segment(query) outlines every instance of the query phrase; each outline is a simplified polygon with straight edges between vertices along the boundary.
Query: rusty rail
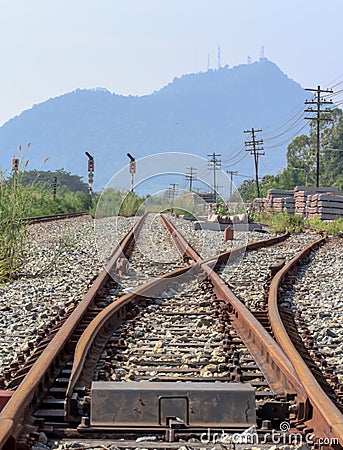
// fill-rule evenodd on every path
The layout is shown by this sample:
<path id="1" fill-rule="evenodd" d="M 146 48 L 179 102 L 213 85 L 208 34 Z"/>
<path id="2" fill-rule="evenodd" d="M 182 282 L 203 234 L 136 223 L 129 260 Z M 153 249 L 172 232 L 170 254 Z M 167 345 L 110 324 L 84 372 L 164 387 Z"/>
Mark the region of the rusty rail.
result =
<path id="1" fill-rule="evenodd" d="M 278 288 L 288 272 L 315 248 L 325 241 L 325 238 L 321 238 L 301 251 L 281 270 L 274 276 L 270 287 L 268 307 L 269 317 L 274 335 L 279 346 L 258 321 L 236 297 L 226 284 L 213 270 L 220 262 L 227 261 L 230 255 L 239 255 L 246 250 L 251 250 L 270 245 L 287 237 L 287 232 L 286 235 L 264 241 L 260 241 L 222 253 L 217 257 L 206 260 L 200 265 L 214 285 L 217 293 L 229 307 L 231 317 L 239 335 L 254 355 L 259 366 L 270 384 L 277 393 L 285 387 L 291 392 L 296 393 L 298 406 L 303 405 L 303 411 L 298 410 L 298 415 L 306 417 L 306 410 L 313 415 L 306 418 L 306 425 L 308 429 L 314 428 L 317 437 L 332 438 L 339 439 L 339 443 L 343 447 L 343 415 L 327 396 L 294 346 L 283 324 L 279 313 L 278 302 Z M 184 239 L 174 226 L 170 226 L 172 239 L 176 241 Z M 308 406 L 308 401 L 313 406 L 313 413 Z M 176 244 L 176 247 L 184 245 Z"/>
<path id="2" fill-rule="evenodd" d="M 307 255 L 320 240 L 305 249 L 288 263 L 274 278 L 270 290 L 269 301 L 270 319 L 278 345 L 255 317 L 235 296 L 225 283 L 213 270 L 217 263 L 227 260 L 231 254 L 238 255 L 246 249 L 250 250 L 281 241 L 286 235 L 255 243 L 223 253 L 217 257 L 204 261 L 170 222 L 163 218 L 163 223 L 169 223 L 167 228 L 172 237 L 181 256 L 191 259 L 195 262 L 191 268 L 187 267 L 163 275 L 160 279 L 149 282 L 110 305 L 95 318 L 79 341 L 75 355 L 75 364 L 68 389 L 68 398 L 70 402 L 72 393 L 80 378 L 85 361 L 92 344 L 112 318 L 134 301 L 139 301 L 142 297 L 165 287 L 179 274 L 201 270 L 205 272 L 213 284 L 218 298 L 222 301 L 226 312 L 234 324 L 243 340 L 252 353 L 267 379 L 276 392 L 284 393 L 295 393 L 302 399 L 307 396 L 313 407 L 313 416 L 306 424 L 314 427 L 317 433 L 321 433 L 325 437 L 338 437 L 342 446 L 343 432 L 343 416 L 324 393 L 292 344 L 278 314 L 277 293 L 278 287 L 289 270 L 303 257 Z M 83 305 L 84 299 L 56 335 L 23 381 L 20 389 L 16 391 L 0 415 L 0 447 L 4 445 L 10 437 L 20 434 L 22 420 L 32 401 L 37 401 L 35 397 L 38 390 L 44 391 L 44 380 L 50 377 L 57 356 L 62 354 L 66 341 L 76 326 L 75 319 L 80 320 L 85 310 Z M 107 270 L 102 281 L 94 284 L 87 295 L 89 305 L 94 298 L 98 289 L 103 286 L 109 276 Z M 109 265 L 122 256 L 122 244 L 120 249 L 114 252 Z"/>
<path id="3" fill-rule="evenodd" d="M 47 381 L 54 377 L 59 362 L 66 348 L 69 339 L 89 307 L 92 303 L 98 291 L 107 281 L 110 276 L 109 274 L 118 259 L 122 258 L 126 248 L 130 246 L 142 227 L 146 214 L 132 227 L 124 238 L 119 243 L 112 254 L 110 260 L 81 301 L 48 345 L 34 364 L 22 382 L 19 389 L 15 391 L 10 399 L 0 414 L 0 447 L 1 449 L 12 436 L 17 436 L 20 434 L 22 427 L 21 423 L 28 411 L 31 403 L 38 403 L 46 388 Z"/>
<path id="4" fill-rule="evenodd" d="M 276 243 L 280 242 L 288 237 L 289 233 L 273 238 L 256 242 L 225 252 L 214 258 L 203 260 L 194 249 L 190 246 L 182 235 L 170 221 L 166 217 L 161 216 L 162 222 L 168 224 L 167 228 L 170 233 L 175 245 L 177 249 L 188 249 L 190 255 L 194 255 L 194 261 L 197 262 L 213 284 L 217 295 L 228 307 L 228 311 L 238 333 L 241 337 L 247 347 L 254 356 L 256 362 L 260 367 L 270 385 L 276 393 L 281 395 L 292 394 L 301 389 L 301 385 L 292 365 L 282 350 L 263 326 L 233 293 L 219 275 L 215 273 L 212 266 L 217 264 L 217 260 L 222 262 L 228 259 L 232 255 L 239 255 L 246 250 L 250 250 L 272 245 Z"/>
<path id="5" fill-rule="evenodd" d="M 97 357 L 94 353 L 100 354 L 101 350 L 104 345 L 103 336 L 107 334 L 106 330 L 112 330 L 116 325 L 123 309 L 133 301 L 138 301 L 144 296 L 149 296 L 149 292 L 156 294 L 157 289 L 161 289 L 161 283 L 167 279 L 171 279 L 187 272 L 205 271 L 215 285 L 217 290 L 232 306 L 232 311 L 236 314 L 237 324 L 239 319 L 243 323 L 241 327 L 242 331 L 246 329 L 253 329 L 253 338 L 245 333 L 245 338 L 254 348 L 254 354 L 258 351 L 257 342 L 265 347 L 265 355 L 261 354 L 259 358 L 259 363 L 269 375 L 268 380 L 275 391 L 281 394 L 285 394 L 285 385 L 287 393 L 296 392 L 292 384 L 300 384 L 294 373 L 293 368 L 282 351 L 269 334 L 258 321 L 225 285 L 218 275 L 214 273 L 210 267 L 206 265 L 200 255 L 194 250 L 171 222 L 164 216 L 160 215 L 161 220 L 166 227 L 172 238 L 176 248 L 182 258 L 186 257 L 192 259 L 196 265 L 176 270 L 164 275 L 159 279 L 151 281 L 137 288 L 132 292 L 125 295 L 109 306 L 96 317 L 87 328 L 79 340 L 76 348 L 73 366 L 67 392 L 67 417 L 71 420 L 71 402 L 74 391 L 79 387 L 83 387 L 88 384 L 92 378 L 92 371 L 94 364 L 89 369 L 85 367 L 87 357 L 94 348 L 91 360 L 96 361 Z M 271 245 L 287 237 L 287 234 L 276 238 L 260 241 L 260 245 Z M 228 257 L 230 251 L 222 254 L 222 258 Z M 280 377 L 279 370 L 281 366 L 284 377 Z M 256 249 L 256 242 L 251 246 Z M 279 361 L 278 365 L 272 361 Z"/>
<path id="6" fill-rule="evenodd" d="M 58 214 L 43 216 L 31 217 L 23 219 L 24 222 L 35 223 L 47 222 L 52 221 L 78 217 L 85 216 L 89 215 L 89 212 L 85 211 L 81 212 L 69 213 Z"/>
<path id="7" fill-rule="evenodd" d="M 182 258 L 189 257 L 193 262 L 199 263 L 202 259 L 198 252 L 189 244 L 180 232 L 173 223 L 168 220 L 163 214 L 160 214 L 160 219 L 170 235 L 178 252 Z"/>
<path id="8" fill-rule="evenodd" d="M 343 446 L 343 415 L 324 392 L 319 384 L 297 350 L 294 346 L 281 319 L 278 302 L 278 289 L 284 279 L 290 271 L 299 263 L 301 259 L 306 257 L 318 246 L 325 241 L 325 237 L 320 239 L 308 246 L 300 252 L 281 269 L 273 279 L 270 287 L 268 304 L 269 316 L 274 335 L 277 341 L 294 366 L 296 374 L 301 381 L 302 389 L 306 393 L 307 401 L 311 404 L 309 419 L 307 423 L 310 428 L 313 427 L 318 437 L 331 438 L 337 438 L 341 446 Z"/>
<path id="9" fill-rule="evenodd" d="M 165 216 L 161 214 L 160 218 L 173 240 L 175 246 L 181 257 L 188 256 L 196 263 L 209 264 L 215 269 L 218 265 L 227 261 L 230 256 L 235 257 L 242 255 L 247 251 L 253 250 L 274 245 L 283 241 L 289 237 L 290 233 L 287 232 L 279 236 L 262 240 L 238 247 L 232 249 L 221 253 L 217 256 L 204 259 L 198 253 L 186 240 L 182 234 L 173 223 L 168 220 Z"/>
<path id="10" fill-rule="evenodd" d="M 92 378 L 93 363 L 89 369 L 85 368 L 87 357 L 94 347 L 97 339 L 96 352 L 99 354 L 105 342 L 100 342 L 102 340 L 101 336 L 107 334 L 106 329 L 112 329 L 119 320 L 123 309 L 132 302 L 148 296 L 166 288 L 168 284 L 167 280 L 175 278 L 187 272 L 189 276 L 198 271 L 200 270 L 198 266 L 179 268 L 156 279 L 148 282 L 136 288 L 131 292 L 123 296 L 103 310 L 90 324 L 79 339 L 75 352 L 73 365 L 66 396 L 66 404 L 67 418 L 72 421 L 71 406 L 72 396 L 78 384 L 87 385 Z M 170 234 L 178 237 L 174 242 L 179 253 L 182 258 L 188 258 L 199 262 L 202 260 L 198 253 L 193 249 L 176 229 L 176 227 L 160 214 L 160 218 Z M 92 356 L 92 360 L 96 361 L 96 356 Z"/>
<path id="11" fill-rule="evenodd" d="M 184 267 L 173 271 L 163 275 L 160 278 L 152 280 L 136 288 L 131 292 L 123 296 L 105 308 L 102 312 L 98 314 L 88 326 L 80 338 L 77 345 L 75 352 L 72 370 L 66 394 L 66 408 L 68 420 L 73 420 L 71 412 L 71 402 L 73 394 L 79 383 L 83 387 L 89 384 L 93 376 L 92 370 L 85 368 L 87 358 L 95 345 L 95 351 L 99 356 L 105 343 L 101 335 L 111 334 L 115 325 L 118 325 L 120 321 L 125 315 L 127 306 L 134 301 L 138 301 L 143 298 L 156 293 L 162 291 L 168 287 L 168 280 L 183 274 L 189 270 L 189 267 Z M 96 362 L 97 358 L 93 353 L 92 360 Z"/>

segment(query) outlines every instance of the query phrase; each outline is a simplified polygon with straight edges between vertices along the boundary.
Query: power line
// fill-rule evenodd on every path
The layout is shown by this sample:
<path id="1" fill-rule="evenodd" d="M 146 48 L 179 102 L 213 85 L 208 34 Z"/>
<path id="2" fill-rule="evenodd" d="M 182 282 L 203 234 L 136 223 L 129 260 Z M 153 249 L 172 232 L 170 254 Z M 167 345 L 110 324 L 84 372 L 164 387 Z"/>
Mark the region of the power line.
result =
<path id="1" fill-rule="evenodd" d="M 230 158 L 222 160 L 222 162 L 228 162 L 238 157 L 244 150 L 244 144 L 240 144 L 240 146 L 235 149 L 234 152 L 236 152 Z"/>
<path id="2" fill-rule="evenodd" d="M 263 150 L 263 139 L 256 139 L 255 133 L 262 132 L 262 130 L 256 130 L 253 128 L 250 130 L 244 130 L 244 133 L 248 133 L 251 134 L 251 141 L 245 141 L 246 152 L 247 151 L 254 155 L 255 171 L 255 177 L 258 199 L 260 196 L 259 182 L 258 175 L 258 162 L 259 156 L 263 156 L 265 153 L 261 150 Z"/>
<path id="3" fill-rule="evenodd" d="M 226 169 L 228 167 L 237 166 L 237 164 L 238 164 L 248 156 L 248 155 L 245 151 L 243 155 L 239 160 L 227 165 L 225 165 Z"/>
<path id="4" fill-rule="evenodd" d="M 236 176 L 239 177 L 243 177 L 251 179 L 253 179 L 255 178 L 251 175 L 249 175 L 237 173 Z"/>
<path id="5" fill-rule="evenodd" d="M 268 129 L 266 130 L 272 129 L 274 133 L 276 131 L 277 131 L 281 129 L 287 124 L 300 114 L 301 115 L 303 116 L 304 115 L 303 108 L 303 102 L 300 107 L 299 105 L 298 105 L 295 110 L 294 110 L 290 113 L 291 115 L 286 121 L 281 123 L 281 125 L 280 125 L 275 128 L 273 128 L 273 124 L 268 126 L 266 126 L 265 125 L 264 130 Z M 274 122 L 276 125 L 280 123 L 279 120 L 278 122 Z M 286 119 L 288 116 L 287 114 Z"/>
<path id="6" fill-rule="evenodd" d="M 216 184 L 216 172 L 217 170 L 221 170 L 221 159 L 217 158 L 221 156 L 221 154 L 217 154 L 214 151 L 211 155 L 206 155 L 211 158 L 208 160 L 208 168 L 209 170 L 213 170 L 213 187 L 214 199 L 216 203 L 217 195 L 217 190 L 218 186 Z"/>
<path id="7" fill-rule="evenodd" d="M 316 105 L 316 109 L 309 107 L 304 111 L 317 114 L 313 117 L 305 117 L 306 120 L 315 120 L 317 123 L 317 135 L 316 158 L 316 186 L 319 187 L 320 161 L 320 121 L 332 121 L 332 119 L 321 115 L 323 113 L 327 113 L 331 111 L 329 108 L 321 109 L 321 106 L 331 104 L 332 106 L 332 100 L 327 100 L 322 98 L 321 95 L 323 93 L 333 93 L 332 89 L 323 90 L 318 84 L 317 89 L 307 88 L 307 91 L 315 92 L 314 100 L 310 101 L 305 101 L 305 105 Z"/>
<path id="8" fill-rule="evenodd" d="M 285 140 L 282 142 L 280 142 L 271 146 L 266 146 L 263 148 L 267 149 L 270 149 L 277 148 L 285 144 L 291 140 L 299 134 L 307 125 L 307 123 L 304 124 L 306 125 L 304 125 L 297 130 L 293 135 L 289 137 Z"/>
<path id="9" fill-rule="evenodd" d="M 288 128 L 278 134 L 275 135 L 271 137 L 264 138 L 264 141 L 271 141 L 281 137 L 287 134 L 295 128 L 301 123 L 302 123 L 304 117 L 304 113 L 302 113 L 295 121 L 290 124 Z M 273 130 L 276 131 L 278 130 Z"/>

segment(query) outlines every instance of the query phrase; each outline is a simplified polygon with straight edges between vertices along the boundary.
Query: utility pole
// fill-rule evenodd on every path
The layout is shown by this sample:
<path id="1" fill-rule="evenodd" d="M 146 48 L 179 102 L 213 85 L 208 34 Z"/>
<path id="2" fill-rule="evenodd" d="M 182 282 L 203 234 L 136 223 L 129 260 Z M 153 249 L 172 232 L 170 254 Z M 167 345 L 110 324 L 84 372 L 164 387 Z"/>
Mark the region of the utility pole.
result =
<path id="1" fill-rule="evenodd" d="M 256 139 L 255 133 L 262 132 L 262 129 L 256 130 L 253 128 L 250 130 L 244 130 L 244 133 L 248 133 L 251 134 L 251 141 L 245 141 L 245 143 L 246 151 L 250 151 L 251 152 L 249 153 L 254 155 L 255 172 L 255 178 L 258 198 L 260 198 L 260 194 L 258 174 L 258 160 L 259 156 L 262 156 L 266 154 L 263 151 L 263 139 Z"/>
<path id="2" fill-rule="evenodd" d="M 196 171 L 197 169 L 193 167 L 187 168 L 188 172 L 189 171 L 186 175 L 186 180 L 190 182 L 189 191 L 192 191 L 193 180 L 197 179 L 196 178 Z"/>
<path id="3" fill-rule="evenodd" d="M 332 100 L 326 100 L 321 98 L 321 93 L 334 93 L 331 89 L 324 90 L 318 85 L 317 89 L 308 88 L 304 90 L 308 91 L 315 92 L 315 99 L 311 101 L 305 101 L 305 105 L 316 105 L 316 109 L 310 107 L 304 110 L 305 112 L 316 113 L 316 116 L 312 117 L 305 117 L 306 120 L 314 120 L 317 122 L 316 155 L 316 186 L 319 187 L 320 169 L 320 121 L 333 121 L 330 118 L 321 116 L 321 113 L 326 113 L 330 112 L 330 108 L 321 109 L 321 105 L 329 105 L 333 103 Z"/>
<path id="4" fill-rule="evenodd" d="M 171 188 L 172 204 L 174 203 L 175 195 L 178 184 L 177 183 L 174 183 L 170 184 Z"/>
<path id="5" fill-rule="evenodd" d="M 206 156 L 210 157 L 210 158 L 208 162 L 208 166 L 209 170 L 213 170 L 213 187 L 214 199 L 215 203 L 217 199 L 217 193 L 216 176 L 216 172 L 217 170 L 221 170 L 221 159 L 217 158 L 221 156 L 221 154 L 216 154 L 214 151 L 213 153 Z"/>
<path id="6" fill-rule="evenodd" d="M 238 173 L 238 171 L 234 171 L 230 170 L 232 171 L 227 171 L 227 172 L 230 176 L 230 199 L 232 195 L 233 176 L 233 175 L 237 175 Z"/>
<path id="7" fill-rule="evenodd" d="M 171 211 L 173 214 L 174 202 L 175 197 L 176 189 L 178 185 L 177 183 L 174 183 L 170 184 L 171 188 L 170 187 L 171 199 Z"/>
<path id="8" fill-rule="evenodd" d="M 171 188 L 167 188 L 164 193 L 164 197 L 166 202 L 169 203 L 171 199 Z"/>

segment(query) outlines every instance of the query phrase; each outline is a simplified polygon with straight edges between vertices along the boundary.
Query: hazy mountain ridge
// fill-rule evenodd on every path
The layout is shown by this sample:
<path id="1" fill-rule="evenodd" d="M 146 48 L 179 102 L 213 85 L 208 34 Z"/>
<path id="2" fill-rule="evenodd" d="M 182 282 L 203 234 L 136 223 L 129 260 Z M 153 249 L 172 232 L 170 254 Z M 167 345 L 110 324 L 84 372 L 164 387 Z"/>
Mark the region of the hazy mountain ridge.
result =
<path id="1" fill-rule="evenodd" d="M 161 89 L 145 96 L 124 96 L 112 93 L 103 88 L 81 89 L 50 99 L 27 110 L 5 123 L 0 129 L 0 167 L 7 168 L 19 145 L 31 142 L 32 148 L 27 156 L 30 161 L 30 168 L 38 168 L 45 157 L 49 157 L 47 169 L 54 170 L 62 167 L 69 172 L 86 175 L 86 158 L 83 152 L 88 151 L 95 155 L 96 184 L 99 188 L 119 169 L 128 163 L 126 153 L 130 152 L 137 158 L 153 153 L 168 151 L 183 151 L 204 156 L 213 151 L 221 153 L 226 160 L 244 140 L 243 130 L 251 127 L 260 128 L 273 124 L 278 125 L 304 101 L 306 94 L 299 84 L 289 78 L 274 64 L 265 58 L 256 63 L 186 75 L 177 78 Z M 275 165 L 275 158 L 270 162 L 266 156 L 263 161 L 263 172 L 275 173 L 276 167 L 282 165 L 285 148 L 280 153 L 280 163 Z M 251 158 L 246 158 L 234 169 L 253 174 Z"/>

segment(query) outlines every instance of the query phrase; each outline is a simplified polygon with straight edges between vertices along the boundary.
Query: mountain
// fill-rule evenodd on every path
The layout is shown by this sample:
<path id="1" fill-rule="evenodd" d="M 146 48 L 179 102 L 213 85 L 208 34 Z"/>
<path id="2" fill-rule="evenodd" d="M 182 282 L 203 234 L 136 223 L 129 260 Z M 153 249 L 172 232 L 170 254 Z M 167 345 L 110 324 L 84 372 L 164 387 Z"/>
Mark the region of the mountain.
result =
<path id="1" fill-rule="evenodd" d="M 283 124 L 304 102 L 307 94 L 300 85 L 286 76 L 275 64 L 263 57 L 257 62 L 230 68 L 226 67 L 201 73 L 183 75 L 161 89 L 145 96 L 121 96 L 102 88 L 77 90 L 43 102 L 11 119 L 0 128 L 0 167 L 7 168 L 19 145 L 32 144 L 26 156 L 30 160 L 29 169 L 39 168 L 45 158 L 50 157 L 45 169 L 53 170 L 63 168 L 67 171 L 87 176 L 87 161 L 85 150 L 95 155 L 95 187 L 102 187 L 119 169 L 128 164 L 127 152 L 132 153 L 137 159 L 152 153 L 175 151 L 193 153 L 204 157 L 213 152 L 221 153 L 223 160 L 230 158 L 249 136 L 243 133 L 244 129 L 258 128 L 271 130 Z M 277 172 L 284 163 L 285 149 L 285 145 L 270 150 L 266 149 L 266 156 L 261 157 L 261 174 Z M 253 159 L 249 155 L 232 168 L 246 174 L 254 174 Z M 231 162 L 238 161 L 244 154 L 243 150 L 239 157 Z M 283 136 L 272 143 L 283 142 Z M 259 133 L 258 138 L 263 138 L 265 133 Z"/>

